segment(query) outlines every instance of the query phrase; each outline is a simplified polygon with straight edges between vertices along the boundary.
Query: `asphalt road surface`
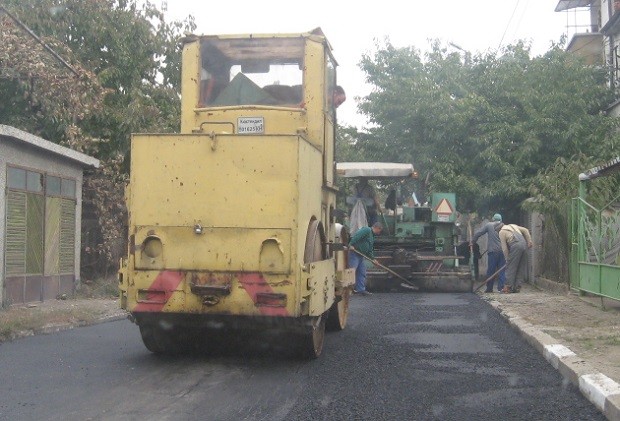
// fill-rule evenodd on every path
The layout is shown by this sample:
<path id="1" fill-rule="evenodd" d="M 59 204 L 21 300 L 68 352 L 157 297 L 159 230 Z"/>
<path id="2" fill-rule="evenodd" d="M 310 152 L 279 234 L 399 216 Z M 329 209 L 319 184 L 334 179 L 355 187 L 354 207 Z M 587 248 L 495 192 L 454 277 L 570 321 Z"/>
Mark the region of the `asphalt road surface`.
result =
<path id="1" fill-rule="evenodd" d="M 374 420 L 605 420 L 604 416 L 554 370 L 551 365 L 522 339 L 493 308 L 474 294 L 438 294 L 394 293 L 352 298 L 349 323 L 345 331 L 327 334 L 323 355 L 317 360 L 301 361 L 287 353 L 287 340 L 271 339 L 272 347 L 254 338 L 234 338 L 224 348 L 211 350 L 207 355 L 160 357 L 150 354 L 142 344 L 137 327 L 125 320 L 23 339 L 0 345 L 0 420 Z"/>

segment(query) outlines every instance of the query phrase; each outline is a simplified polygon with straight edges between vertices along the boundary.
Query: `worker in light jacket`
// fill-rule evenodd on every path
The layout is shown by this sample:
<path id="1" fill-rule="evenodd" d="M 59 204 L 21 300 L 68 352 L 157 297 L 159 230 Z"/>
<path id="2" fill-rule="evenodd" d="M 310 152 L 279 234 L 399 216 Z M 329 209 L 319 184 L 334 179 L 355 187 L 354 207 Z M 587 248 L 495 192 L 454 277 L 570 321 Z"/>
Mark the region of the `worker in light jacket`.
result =
<path id="1" fill-rule="evenodd" d="M 527 249 L 532 247 L 531 237 L 528 229 L 514 224 L 507 224 L 499 223 L 495 228 L 498 232 L 502 248 L 506 261 L 506 285 L 502 291 L 505 293 L 515 293 L 520 292 L 521 284 L 525 279 L 527 272 Z"/>

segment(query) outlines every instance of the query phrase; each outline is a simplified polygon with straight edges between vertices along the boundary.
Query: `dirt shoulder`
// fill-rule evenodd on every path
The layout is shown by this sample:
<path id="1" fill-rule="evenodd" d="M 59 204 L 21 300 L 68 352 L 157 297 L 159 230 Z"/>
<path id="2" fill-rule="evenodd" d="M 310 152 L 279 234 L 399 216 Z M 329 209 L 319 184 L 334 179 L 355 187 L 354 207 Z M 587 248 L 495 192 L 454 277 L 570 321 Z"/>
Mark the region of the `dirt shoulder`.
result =
<path id="1" fill-rule="evenodd" d="M 620 384 L 620 302 L 609 299 L 591 296 L 583 296 L 573 292 L 560 293 L 530 285 L 524 285 L 522 291 L 517 294 L 481 293 L 483 299 L 497 302 L 500 310 L 515 314 L 541 331 L 558 340 L 559 343 L 569 348 L 601 373 Z"/>
<path id="2" fill-rule="evenodd" d="M 22 337 L 43 333 L 48 333 L 69 328 L 88 325 L 108 320 L 122 319 L 127 313 L 119 308 L 118 299 L 111 298 L 73 299 L 58 299 L 20 305 L 14 305 L 9 308 L 0 310 L 0 343 Z"/>

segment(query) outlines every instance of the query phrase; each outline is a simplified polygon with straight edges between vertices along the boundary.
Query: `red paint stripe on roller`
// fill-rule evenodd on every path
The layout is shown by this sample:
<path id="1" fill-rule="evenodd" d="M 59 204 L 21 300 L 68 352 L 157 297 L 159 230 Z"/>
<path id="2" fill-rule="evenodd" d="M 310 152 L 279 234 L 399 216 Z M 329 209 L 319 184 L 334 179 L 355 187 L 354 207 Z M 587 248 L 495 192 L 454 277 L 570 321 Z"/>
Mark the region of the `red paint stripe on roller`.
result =
<path id="1" fill-rule="evenodd" d="M 136 306 L 133 311 L 140 312 L 161 312 L 163 308 L 184 277 L 184 273 L 176 271 L 161 271 L 158 275 L 149 288 L 148 291 L 152 291 L 152 293 L 147 293 L 146 300 L 154 302 L 139 302 Z"/>
<path id="2" fill-rule="evenodd" d="M 250 296 L 253 302 L 257 303 L 256 293 L 273 293 L 273 289 L 271 287 L 265 280 L 260 273 L 241 273 L 237 275 L 239 280 L 239 281 Z M 258 306 L 259 310 L 263 315 L 272 316 L 289 316 L 288 310 L 284 307 L 278 307 Z"/>

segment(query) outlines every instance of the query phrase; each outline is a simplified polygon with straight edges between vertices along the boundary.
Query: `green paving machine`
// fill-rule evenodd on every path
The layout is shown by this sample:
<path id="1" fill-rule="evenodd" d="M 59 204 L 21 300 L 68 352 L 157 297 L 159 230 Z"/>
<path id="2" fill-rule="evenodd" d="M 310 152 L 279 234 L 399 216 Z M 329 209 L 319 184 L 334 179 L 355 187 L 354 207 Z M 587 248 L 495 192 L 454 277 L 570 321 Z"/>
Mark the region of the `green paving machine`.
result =
<path id="1" fill-rule="evenodd" d="M 380 264 L 379 266 L 367 261 L 367 273 L 366 288 L 371 291 L 398 291 L 409 290 L 441 292 L 471 292 L 476 278 L 468 242 L 459 242 L 461 230 L 458 223 L 455 193 L 431 193 L 423 203 L 419 202 L 414 192 L 405 193 L 405 187 L 412 178 L 418 178 L 412 164 L 369 162 L 343 162 L 336 165 L 337 176 L 352 179 L 364 178 L 378 184 L 386 198 L 378 217 L 379 222 L 383 223 L 384 229 L 381 235 L 375 238 L 375 258 Z M 345 200 L 350 209 L 359 198 L 348 194 Z"/>

